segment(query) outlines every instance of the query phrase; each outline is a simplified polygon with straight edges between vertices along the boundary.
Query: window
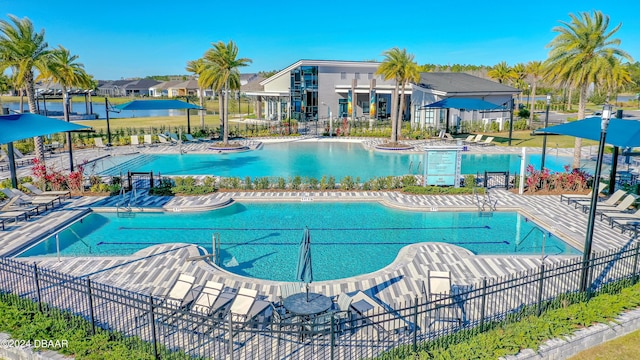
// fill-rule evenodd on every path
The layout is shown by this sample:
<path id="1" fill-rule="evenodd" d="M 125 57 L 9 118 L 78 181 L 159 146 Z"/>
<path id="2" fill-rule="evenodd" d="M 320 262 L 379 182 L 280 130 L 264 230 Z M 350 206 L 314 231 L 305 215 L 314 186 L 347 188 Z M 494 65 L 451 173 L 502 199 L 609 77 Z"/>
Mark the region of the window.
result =
<path id="1" fill-rule="evenodd" d="M 360 79 L 360 73 L 356 72 L 354 76 L 355 79 L 358 80 Z"/>
<path id="2" fill-rule="evenodd" d="M 435 124 L 434 120 L 435 110 L 433 109 L 429 109 L 425 110 L 425 124 L 429 125 L 430 126 L 434 126 Z"/>
<path id="3" fill-rule="evenodd" d="M 368 73 L 368 80 L 372 80 L 373 78 L 373 73 Z"/>
<path id="4" fill-rule="evenodd" d="M 341 72 L 340 75 L 341 80 L 346 80 L 346 72 Z"/>

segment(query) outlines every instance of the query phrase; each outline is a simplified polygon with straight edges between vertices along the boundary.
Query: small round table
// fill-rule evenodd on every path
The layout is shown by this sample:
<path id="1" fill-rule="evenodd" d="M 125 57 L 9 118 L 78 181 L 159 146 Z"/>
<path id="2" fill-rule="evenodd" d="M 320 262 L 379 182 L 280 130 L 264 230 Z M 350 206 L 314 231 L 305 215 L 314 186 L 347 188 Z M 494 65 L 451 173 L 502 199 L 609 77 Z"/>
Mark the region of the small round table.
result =
<path id="1" fill-rule="evenodd" d="M 321 294 L 315 293 L 309 293 L 307 302 L 307 293 L 297 293 L 284 299 L 283 304 L 286 309 L 292 313 L 303 316 L 309 316 L 321 313 L 327 310 L 331 307 L 332 302 L 330 298 Z"/>

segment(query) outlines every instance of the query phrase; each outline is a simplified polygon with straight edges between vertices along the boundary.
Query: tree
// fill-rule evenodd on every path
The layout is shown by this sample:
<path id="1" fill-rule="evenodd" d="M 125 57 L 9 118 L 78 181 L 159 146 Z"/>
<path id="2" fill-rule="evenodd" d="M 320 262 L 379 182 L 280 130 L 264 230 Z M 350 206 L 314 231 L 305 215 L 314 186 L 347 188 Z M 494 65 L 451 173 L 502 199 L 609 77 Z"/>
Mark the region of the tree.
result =
<path id="1" fill-rule="evenodd" d="M 6 75 L 4 73 L 0 73 L 0 107 L 2 104 L 2 95 L 12 88 L 12 82 L 10 78 Z"/>
<path id="2" fill-rule="evenodd" d="M 543 65 L 541 61 L 529 61 L 526 66 L 526 73 L 529 78 L 531 82 L 531 91 L 530 95 L 531 97 L 530 104 L 529 125 L 531 128 L 532 124 L 535 110 L 535 102 L 537 86 L 539 82 L 542 78 L 544 73 L 544 69 Z"/>
<path id="3" fill-rule="evenodd" d="M 611 56 L 605 59 L 609 63 L 609 67 L 605 71 L 605 76 L 601 78 L 601 85 L 606 93 L 606 98 L 608 102 L 612 95 L 616 95 L 628 85 L 632 84 L 633 82 L 627 66 L 624 66 L 619 57 Z"/>
<path id="4" fill-rule="evenodd" d="M 50 52 L 47 42 L 45 40 L 45 31 L 36 32 L 31 21 L 27 18 L 19 19 L 15 16 L 9 15 L 10 21 L 4 20 L 0 20 L 0 73 L 4 72 L 7 68 L 12 68 L 16 88 L 26 90 L 30 113 L 37 113 L 35 91 L 35 78 L 34 69 L 41 72 L 46 71 Z M 44 164 L 44 149 L 42 137 L 34 137 L 36 155 Z"/>
<path id="5" fill-rule="evenodd" d="M 205 124 L 204 98 L 204 81 L 201 76 L 203 72 L 206 68 L 204 58 L 199 59 L 190 61 L 187 62 L 186 70 L 198 76 L 199 96 L 199 106 L 202 108 L 199 111 L 200 115 L 201 127 L 204 128 Z"/>
<path id="6" fill-rule="evenodd" d="M 206 64 L 206 68 L 203 72 L 204 80 L 204 84 L 211 84 L 214 88 L 219 89 L 224 97 L 223 104 L 221 111 L 221 116 L 223 116 L 223 143 L 228 144 L 228 96 L 231 89 L 240 89 L 240 77 L 239 68 L 247 65 L 253 61 L 247 58 L 238 58 L 238 46 L 231 40 L 226 44 L 221 41 L 214 43 L 212 48 L 205 53 L 204 58 Z"/>
<path id="7" fill-rule="evenodd" d="M 512 80 L 516 78 L 516 75 L 513 69 L 504 61 L 502 61 L 490 69 L 487 73 L 488 77 L 495 79 L 500 83 L 508 83 Z"/>
<path id="8" fill-rule="evenodd" d="M 397 47 L 386 51 L 382 54 L 386 57 L 376 71 L 376 74 L 382 75 L 385 80 L 395 79 L 396 82 L 392 100 L 391 119 L 392 129 L 391 142 L 396 143 L 398 139 L 398 135 L 400 131 L 400 126 L 402 111 L 404 107 L 405 87 L 411 82 L 417 82 L 419 79 L 419 69 L 414 60 L 414 55 L 407 53 L 406 49 L 401 50 Z M 402 87 L 400 97 L 400 103 L 398 107 L 398 94 L 400 85 Z"/>
<path id="9" fill-rule="evenodd" d="M 621 27 L 621 23 L 609 31 L 609 17 L 598 11 L 584 12 L 577 14 L 570 14 L 571 22 L 559 22 L 563 25 L 554 27 L 553 31 L 559 33 L 546 47 L 551 48 L 546 64 L 548 73 L 570 85 L 575 86 L 579 91 L 578 119 L 585 118 L 587 91 L 590 84 L 598 83 L 599 78 L 607 75 L 611 65 L 607 58 L 616 56 L 633 61 L 629 54 L 618 48 L 621 41 L 612 37 Z M 577 169 L 580 165 L 581 149 L 582 143 L 581 138 L 576 137 L 575 142 L 573 167 Z"/>

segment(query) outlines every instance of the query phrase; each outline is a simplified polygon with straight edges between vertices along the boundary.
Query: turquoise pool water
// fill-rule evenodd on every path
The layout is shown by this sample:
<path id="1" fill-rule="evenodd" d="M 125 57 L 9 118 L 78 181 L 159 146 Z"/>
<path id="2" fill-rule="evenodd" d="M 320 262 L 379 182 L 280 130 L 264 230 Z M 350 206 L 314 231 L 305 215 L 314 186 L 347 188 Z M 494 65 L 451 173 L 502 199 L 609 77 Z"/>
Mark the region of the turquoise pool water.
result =
<path id="1" fill-rule="evenodd" d="M 359 143 L 319 142 L 290 142 L 266 144 L 259 150 L 239 153 L 183 154 L 149 154 L 109 157 L 85 168 L 85 172 L 89 175 L 96 173 L 107 175 L 119 175 L 128 171 L 159 172 L 163 175 L 213 175 L 225 177 L 281 177 L 304 176 L 319 178 L 323 176 L 334 176 L 337 181 L 346 176 L 359 177 L 364 181 L 376 177 L 393 175 L 422 174 L 423 154 L 400 154 L 367 150 Z M 508 171 L 519 174 L 520 164 L 520 156 L 516 154 L 475 154 L 463 153 L 461 169 L 462 174 L 474 174 L 486 171 Z M 571 163 L 571 157 L 558 157 L 549 152 L 545 163 L 551 170 L 563 172 L 564 166 Z M 540 154 L 528 155 L 527 163 L 539 167 L 540 163 Z"/>
<path id="2" fill-rule="evenodd" d="M 543 254 L 543 240 L 541 231 L 531 229 L 538 226 L 516 212 L 495 212 L 492 217 L 481 216 L 477 213 L 404 211 L 369 202 L 357 203 L 326 203 L 300 202 L 296 203 L 237 203 L 225 208 L 203 213 L 137 213 L 131 218 L 120 218 L 114 213 L 93 213 L 60 234 L 61 255 L 66 256 L 99 256 L 128 255 L 154 244 L 181 242 L 201 245 L 211 252 L 213 233 L 220 233 L 222 266 L 230 272 L 250 277 L 283 281 L 294 281 L 299 245 L 305 225 L 310 227 L 314 276 L 315 281 L 350 277 L 379 270 L 393 262 L 402 246 L 421 242 L 444 242 L 463 247 L 477 254 Z M 549 233 L 544 244 L 544 254 L 579 254 L 578 251 Z M 56 239 L 51 237 L 25 252 L 20 256 L 56 255 Z"/>

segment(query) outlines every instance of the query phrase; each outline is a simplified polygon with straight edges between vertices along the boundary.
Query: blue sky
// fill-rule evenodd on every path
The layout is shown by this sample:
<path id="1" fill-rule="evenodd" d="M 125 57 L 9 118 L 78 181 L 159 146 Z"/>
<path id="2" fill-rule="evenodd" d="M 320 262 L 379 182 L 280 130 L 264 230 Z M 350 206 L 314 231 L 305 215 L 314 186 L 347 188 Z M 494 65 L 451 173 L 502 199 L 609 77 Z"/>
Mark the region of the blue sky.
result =
<path id="1" fill-rule="evenodd" d="M 620 46 L 640 62 L 640 5 L 627 0 L 594 1 L 590 0 L 493 1 L 413 1 L 399 2 L 326 0 L 321 2 L 287 1 L 171 1 L 123 0 L 72 2 L 41 0 L 0 0 L 1 17 L 6 20 L 8 14 L 29 18 L 38 30 L 45 29 L 47 42 L 53 47 L 62 45 L 78 56 L 88 72 L 98 79 L 115 79 L 153 75 L 186 74 L 185 66 L 187 61 L 200 58 L 213 42 L 234 40 L 239 48 L 239 56 L 253 59 L 251 66 L 240 70 L 244 73 L 282 69 L 300 59 L 353 60 L 382 60 L 382 52 L 393 47 L 405 48 L 414 55 L 417 63 L 494 65 L 503 60 L 509 64 L 546 59 L 548 51 L 545 47 L 554 37 L 553 27 L 570 20 L 569 14 L 585 11 L 600 10 L 611 17 L 611 28 L 619 23 L 624 24 L 615 36 L 623 41 Z"/>

